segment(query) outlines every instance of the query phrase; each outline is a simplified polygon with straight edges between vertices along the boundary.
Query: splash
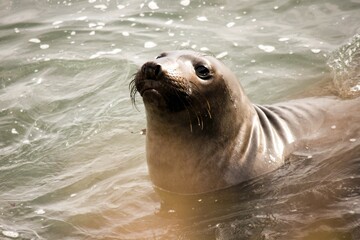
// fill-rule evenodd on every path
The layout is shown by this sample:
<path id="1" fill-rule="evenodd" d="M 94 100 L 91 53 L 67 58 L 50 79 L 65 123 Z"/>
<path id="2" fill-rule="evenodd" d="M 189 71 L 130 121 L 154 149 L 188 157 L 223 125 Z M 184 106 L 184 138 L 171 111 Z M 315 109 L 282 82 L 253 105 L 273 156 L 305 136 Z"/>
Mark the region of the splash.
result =
<path id="1" fill-rule="evenodd" d="M 332 53 L 330 59 L 329 57 L 328 65 L 331 69 L 333 74 L 333 79 L 336 89 L 342 97 L 355 97 L 360 96 L 360 34 L 356 34 L 351 40 Z"/>

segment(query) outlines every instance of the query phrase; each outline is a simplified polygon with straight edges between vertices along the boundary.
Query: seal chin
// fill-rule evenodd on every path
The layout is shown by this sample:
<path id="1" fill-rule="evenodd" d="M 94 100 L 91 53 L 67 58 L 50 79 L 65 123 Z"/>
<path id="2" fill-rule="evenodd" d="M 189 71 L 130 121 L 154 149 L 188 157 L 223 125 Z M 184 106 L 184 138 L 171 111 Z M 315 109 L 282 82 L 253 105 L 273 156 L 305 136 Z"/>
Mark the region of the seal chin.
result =
<path id="1" fill-rule="evenodd" d="M 167 105 L 165 100 L 161 93 L 156 89 L 152 88 L 147 88 L 143 90 L 142 89 L 141 93 L 143 100 L 146 105 L 148 104 L 156 108 L 161 109 L 166 109 Z"/>
<path id="2" fill-rule="evenodd" d="M 139 81 L 137 87 L 139 92 L 141 96 L 147 91 L 151 91 L 153 90 L 159 93 L 159 90 L 161 87 L 160 83 L 157 81 L 146 79 L 147 80 Z"/>

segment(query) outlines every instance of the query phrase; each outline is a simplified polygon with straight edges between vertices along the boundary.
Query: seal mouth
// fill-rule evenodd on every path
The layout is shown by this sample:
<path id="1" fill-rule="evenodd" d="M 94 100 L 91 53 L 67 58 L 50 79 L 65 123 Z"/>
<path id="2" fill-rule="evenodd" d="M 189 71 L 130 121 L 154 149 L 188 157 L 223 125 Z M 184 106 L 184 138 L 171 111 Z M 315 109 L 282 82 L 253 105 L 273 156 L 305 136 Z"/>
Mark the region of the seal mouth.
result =
<path id="1" fill-rule="evenodd" d="M 144 79 L 146 80 L 143 80 L 142 86 L 138 86 L 137 85 L 137 89 L 139 87 L 138 92 L 139 92 L 141 96 L 143 96 L 145 92 L 149 91 L 156 92 L 160 94 L 161 94 L 160 90 L 161 86 L 161 83 L 157 81 L 149 79 Z"/>

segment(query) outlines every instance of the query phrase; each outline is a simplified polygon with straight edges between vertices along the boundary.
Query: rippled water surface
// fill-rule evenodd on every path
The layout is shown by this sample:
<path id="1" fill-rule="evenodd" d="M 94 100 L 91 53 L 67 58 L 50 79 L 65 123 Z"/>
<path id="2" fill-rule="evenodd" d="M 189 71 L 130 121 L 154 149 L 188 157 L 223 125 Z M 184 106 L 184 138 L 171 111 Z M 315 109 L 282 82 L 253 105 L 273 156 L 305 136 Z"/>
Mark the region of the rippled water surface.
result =
<path id="1" fill-rule="evenodd" d="M 138 133 L 145 127 L 145 114 L 140 97 L 136 98 L 138 111 L 131 104 L 128 85 L 139 65 L 166 50 L 189 49 L 211 53 L 221 59 L 236 73 L 249 96 L 255 103 L 270 103 L 298 96 L 310 91 L 323 94 L 323 86 L 334 82 L 354 92 L 359 91 L 359 38 L 354 37 L 360 30 L 360 0 L 329 1 L 281 0 L 272 1 L 256 0 L 225 1 L 165 0 L 143 1 L 98 0 L 74 1 L 1 0 L 0 6 L 0 239 L 307 239 L 360 239 L 360 136 L 340 144 L 321 157 L 308 159 L 301 156 L 294 156 L 297 160 L 272 173 L 223 192 L 186 198 L 179 209 L 160 207 L 160 196 L 154 190 L 148 177 L 145 156 L 145 137 Z"/>

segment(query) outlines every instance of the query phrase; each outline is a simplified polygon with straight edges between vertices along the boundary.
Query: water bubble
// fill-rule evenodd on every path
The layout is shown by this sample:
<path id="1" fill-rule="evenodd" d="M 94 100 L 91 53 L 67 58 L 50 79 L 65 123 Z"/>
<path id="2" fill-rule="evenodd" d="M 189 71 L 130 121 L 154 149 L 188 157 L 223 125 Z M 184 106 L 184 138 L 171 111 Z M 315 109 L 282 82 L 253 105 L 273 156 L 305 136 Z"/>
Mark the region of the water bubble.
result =
<path id="1" fill-rule="evenodd" d="M 17 33 L 21 32 L 20 31 L 18 28 L 14 28 L 14 32 Z"/>
<path id="2" fill-rule="evenodd" d="M 197 20 L 200 21 L 208 21 L 207 17 L 205 16 L 197 16 Z"/>
<path id="3" fill-rule="evenodd" d="M 95 0 L 88 0 L 89 3 L 93 3 L 97 1 Z"/>
<path id="4" fill-rule="evenodd" d="M 321 50 L 319 49 L 311 49 L 311 53 L 312 52 L 316 54 L 320 53 Z"/>
<path id="5" fill-rule="evenodd" d="M 282 42 L 290 40 L 290 38 L 286 37 L 281 37 L 283 38 L 279 38 L 278 41 Z"/>
<path id="6" fill-rule="evenodd" d="M 107 6 L 103 4 L 99 4 L 101 5 L 95 5 L 94 8 L 102 10 L 106 10 L 107 8 Z"/>
<path id="7" fill-rule="evenodd" d="M 48 49 L 49 47 L 49 45 L 47 44 L 44 44 L 40 45 L 40 48 L 43 49 Z"/>
<path id="8" fill-rule="evenodd" d="M 51 24 L 53 25 L 58 25 L 64 22 L 62 21 L 56 21 Z"/>
<path id="9" fill-rule="evenodd" d="M 19 233 L 18 233 L 14 231 L 12 231 L 4 230 L 3 232 L 2 230 L 2 234 L 6 237 L 13 238 L 17 238 L 19 237 Z"/>
<path id="10" fill-rule="evenodd" d="M 355 142 L 356 140 L 356 138 L 352 138 L 348 140 L 351 142 Z"/>
<path id="11" fill-rule="evenodd" d="M 222 52 L 217 55 L 216 56 L 217 59 L 220 59 L 228 55 L 228 52 L 224 51 L 225 52 Z"/>
<path id="12" fill-rule="evenodd" d="M 87 19 L 87 16 L 82 16 L 80 17 L 79 17 L 75 20 L 79 21 L 83 21 Z"/>
<path id="13" fill-rule="evenodd" d="M 114 55 L 120 53 L 122 50 L 118 48 L 116 48 L 111 51 L 100 51 L 90 56 L 90 60 L 91 59 L 97 58 L 103 55 Z"/>
<path id="14" fill-rule="evenodd" d="M 188 6 L 190 4 L 190 0 L 181 0 L 180 3 L 182 6 Z"/>
<path id="15" fill-rule="evenodd" d="M 97 24 L 95 23 L 90 23 L 88 24 L 89 28 L 93 28 L 97 26 Z"/>
<path id="16" fill-rule="evenodd" d="M 360 90 L 360 84 L 359 84 L 355 86 L 350 88 L 350 91 L 355 92 L 359 92 Z"/>
<path id="17" fill-rule="evenodd" d="M 336 125 L 332 125 L 331 128 L 332 129 L 336 129 Z"/>
<path id="18" fill-rule="evenodd" d="M 36 38 L 32 38 L 28 40 L 29 42 L 34 43 L 39 43 L 42 41 L 40 39 Z"/>
<path id="19" fill-rule="evenodd" d="M 266 52 L 273 52 L 275 49 L 276 48 L 270 45 L 258 45 L 258 48 Z"/>
<path id="20" fill-rule="evenodd" d="M 147 41 L 149 42 L 145 42 L 144 45 L 145 48 L 152 48 L 157 46 L 157 44 L 151 41 Z"/>
<path id="21" fill-rule="evenodd" d="M 41 215 L 45 213 L 45 210 L 43 209 L 39 209 L 35 211 L 36 214 Z"/>
<path id="22" fill-rule="evenodd" d="M 11 133 L 15 135 L 15 134 L 19 134 L 17 130 L 14 128 L 12 128 L 11 131 Z"/>
<path id="23" fill-rule="evenodd" d="M 156 2 L 152 1 L 148 3 L 148 7 L 152 10 L 154 10 L 159 9 L 159 8 Z"/>
<path id="24" fill-rule="evenodd" d="M 190 41 L 188 40 L 189 41 L 183 42 L 181 43 L 181 47 L 188 47 L 190 45 Z"/>
<path id="25" fill-rule="evenodd" d="M 125 8 L 125 5 L 117 5 L 117 8 L 120 10 Z"/>
<path id="26" fill-rule="evenodd" d="M 230 22 L 225 25 L 229 28 L 230 28 L 234 26 L 235 24 L 235 22 Z"/>
<path id="27" fill-rule="evenodd" d="M 167 25 L 171 25 L 173 22 L 173 20 L 169 20 L 164 23 Z"/>
<path id="28" fill-rule="evenodd" d="M 129 32 L 124 31 L 123 33 L 122 31 L 122 35 L 125 36 L 129 36 L 130 35 Z"/>
<path id="29" fill-rule="evenodd" d="M 95 31 L 92 31 L 88 34 L 91 35 L 95 35 Z"/>

